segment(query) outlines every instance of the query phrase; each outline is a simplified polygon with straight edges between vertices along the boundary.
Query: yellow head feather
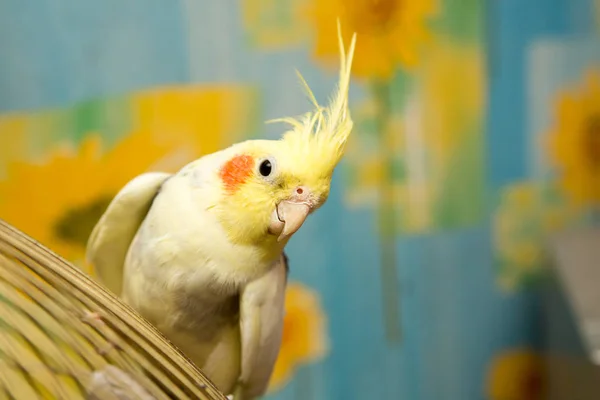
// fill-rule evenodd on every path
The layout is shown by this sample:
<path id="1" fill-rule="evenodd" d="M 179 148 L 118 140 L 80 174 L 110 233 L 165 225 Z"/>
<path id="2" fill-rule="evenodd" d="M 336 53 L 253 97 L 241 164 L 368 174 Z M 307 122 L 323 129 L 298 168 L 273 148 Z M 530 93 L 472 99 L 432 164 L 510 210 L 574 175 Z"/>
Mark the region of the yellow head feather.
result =
<path id="1" fill-rule="evenodd" d="M 344 154 L 345 145 L 353 126 L 348 105 L 348 96 L 352 63 L 356 40 L 356 32 L 352 37 L 348 53 L 346 56 L 342 37 L 340 21 L 338 19 L 337 24 L 341 62 L 337 89 L 328 106 L 324 107 L 319 105 L 312 91 L 300 73 L 296 72 L 315 109 L 299 118 L 288 117 L 272 120 L 266 122 L 284 122 L 291 125 L 292 129 L 284 134 L 282 141 L 287 144 L 292 151 L 302 158 L 301 162 L 320 174 L 325 175 L 330 175 Z"/>
<path id="2" fill-rule="evenodd" d="M 321 206 L 328 196 L 333 172 L 344 153 L 345 145 L 353 126 L 348 107 L 348 94 L 350 82 L 350 74 L 356 39 L 354 34 L 346 56 L 341 33 L 341 27 L 338 20 L 338 34 L 341 57 L 339 80 L 336 91 L 327 107 L 320 107 L 307 83 L 298 72 L 299 77 L 315 109 L 299 118 L 283 118 L 267 122 L 285 122 L 291 125 L 292 129 L 286 132 L 281 139 L 276 141 L 256 140 L 239 143 L 231 148 L 232 154 L 245 154 L 257 161 L 253 171 L 236 190 L 225 195 L 217 208 L 220 218 L 233 242 L 258 244 L 266 258 L 277 257 L 284 243 L 278 243 L 276 236 L 267 234 L 267 229 L 276 205 L 294 194 L 295 188 L 301 185 L 307 188 L 311 195 L 313 210 Z M 259 175 L 257 168 L 260 162 L 269 157 L 275 165 L 275 175 L 268 178 Z"/>

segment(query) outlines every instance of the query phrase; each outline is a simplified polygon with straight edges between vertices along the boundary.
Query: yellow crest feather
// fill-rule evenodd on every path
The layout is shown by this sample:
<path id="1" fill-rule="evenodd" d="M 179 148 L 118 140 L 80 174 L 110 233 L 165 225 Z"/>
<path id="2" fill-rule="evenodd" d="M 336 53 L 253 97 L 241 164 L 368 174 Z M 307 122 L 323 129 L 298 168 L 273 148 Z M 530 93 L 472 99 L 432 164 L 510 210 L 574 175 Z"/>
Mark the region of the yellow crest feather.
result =
<path id="1" fill-rule="evenodd" d="M 315 109 L 299 118 L 288 117 L 271 120 L 266 123 L 279 122 L 284 122 L 292 126 L 292 130 L 285 133 L 282 140 L 289 143 L 291 148 L 298 152 L 302 153 L 309 158 L 304 160 L 314 168 L 319 169 L 325 173 L 331 173 L 343 155 L 346 143 L 353 126 L 348 105 L 348 95 L 350 83 L 351 69 L 356 40 L 356 32 L 352 37 L 348 53 L 346 54 L 343 41 L 340 22 L 338 18 L 337 29 L 341 63 L 337 87 L 327 107 L 320 106 L 308 84 L 300 73 L 296 71 L 302 85 Z"/>

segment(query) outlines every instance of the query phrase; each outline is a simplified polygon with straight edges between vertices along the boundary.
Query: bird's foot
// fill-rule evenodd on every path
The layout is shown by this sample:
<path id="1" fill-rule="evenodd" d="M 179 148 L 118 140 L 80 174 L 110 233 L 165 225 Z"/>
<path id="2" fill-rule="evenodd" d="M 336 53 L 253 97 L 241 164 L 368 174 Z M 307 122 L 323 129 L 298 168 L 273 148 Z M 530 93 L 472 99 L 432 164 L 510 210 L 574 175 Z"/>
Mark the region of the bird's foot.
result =
<path id="1" fill-rule="evenodd" d="M 104 346 L 96 348 L 97 352 L 102 356 L 107 355 L 111 351 L 120 349 L 120 346 L 118 345 L 117 338 L 113 331 L 110 330 L 103 320 L 102 315 L 98 312 L 93 312 L 85 309 L 84 314 L 81 318 L 84 323 L 87 324 L 96 330 L 96 331 L 104 336 L 107 342 Z"/>
<path id="2" fill-rule="evenodd" d="M 104 326 L 104 321 L 103 323 L 102 316 L 97 312 L 93 312 L 85 309 L 84 314 L 81 318 L 82 321 L 87 324 L 90 325 L 95 328 L 98 329 Z"/>

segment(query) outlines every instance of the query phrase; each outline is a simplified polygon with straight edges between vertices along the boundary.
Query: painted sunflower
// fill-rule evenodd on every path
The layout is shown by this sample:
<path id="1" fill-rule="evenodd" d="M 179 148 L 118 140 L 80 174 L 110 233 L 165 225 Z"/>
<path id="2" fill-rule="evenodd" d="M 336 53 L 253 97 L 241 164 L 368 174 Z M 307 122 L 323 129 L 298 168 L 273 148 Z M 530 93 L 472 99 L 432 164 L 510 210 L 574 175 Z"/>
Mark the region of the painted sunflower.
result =
<path id="1" fill-rule="evenodd" d="M 290 282 L 287 287 L 285 303 L 285 313 L 282 344 L 280 350 L 269 385 L 269 393 L 281 389 L 291 378 L 296 368 L 304 364 L 317 361 L 326 355 L 328 344 L 328 339 L 326 329 L 326 317 L 320 303 L 317 293 L 302 284 L 295 282 Z"/>
<path id="2" fill-rule="evenodd" d="M 524 349 L 516 349 L 499 354 L 493 361 L 488 371 L 487 384 L 487 397 L 491 400 L 540 400 L 545 398 L 546 388 L 544 374 L 544 365 L 542 357 L 538 354 L 532 351 Z"/>
<path id="3" fill-rule="evenodd" d="M 337 63 L 339 58 L 336 19 L 340 17 L 344 40 L 349 41 L 352 33 L 356 32 L 358 37 L 352 71 L 355 76 L 390 79 L 399 65 L 405 68 L 411 68 L 418 63 L 420 46 L 431 37 L 426 24 L 428 19 L 437 13 L 437 0 L 314 0 L 308 12 L 314 21 L 317 32 L 314 54 L 317 58 Z"/>
<path id="4" fill-rule="evenodd" d="M 170 150 L 154 144 L 147 135 L 141 132 L 132 135 L 117 145 L 114 150 L 103 155 L 99 135 L 89 135 L 77 149 L 65 147 L 58 149 L 39 163 L 31 163 L 23 161 L 14 162 L 8 166 L 9 180 L 0 183 L 0 215 L 7 221 L 69 260 L 80 263 L 84 252 L 87 239 L 96 222 L 118 190 L 136 175 L 147 170 Z"/>
<path id="5" fill-rule="evenodd" d="M 550 133 L 549 150 L 550 160 L 559 173 L 558 182 L 561 188 L 573 204 L 583 207 L 600 204 L 600 70 L 592 70 L 585 76 L 583 81 L 578 88 L 560 94 L 556 106 L 555 122 Z"/>
<path id="6" fill-rule="evenodd" d="M 83 266 L 83 258 L 89 234 L 115 194 L 133 177 L 150 170 L 173 172 L 199 156 L 216 150 L 240 139 L 234 133 L 251 126 L 252 98 L 246 88 L 175 88 L 150 91 L 131 96 L 129 105 L 130 132 L 109 149 L 104 146 L 101 134 L 88 131 L 79 145 L 63 144 L 54 146 L 43 156 L 33 161 L 26 159 L 4 161 L 6 173 L 0 183 L 0 217 L 23 231 L 67 259 Z M 31 142 L 42 136 L 51 136 L 55 133 L 35 131 L 23 140 Z M 17 135 L 27 135 L 27 132 L 13 130 L 5 132 L 12 142 Z M 30 119 L 34 121 L 37 115 L 31 115 Z"/>

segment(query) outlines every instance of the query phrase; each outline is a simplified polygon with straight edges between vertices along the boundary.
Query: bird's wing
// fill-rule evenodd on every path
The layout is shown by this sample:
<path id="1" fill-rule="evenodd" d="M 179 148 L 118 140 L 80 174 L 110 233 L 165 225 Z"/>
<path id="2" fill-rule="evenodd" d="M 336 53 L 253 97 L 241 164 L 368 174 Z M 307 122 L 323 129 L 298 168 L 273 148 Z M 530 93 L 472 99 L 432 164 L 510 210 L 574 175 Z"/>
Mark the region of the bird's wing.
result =
<path id="1" fill-rule="evenodd" d="M 86 258 L 88 262 L 92 264 L 99 279 L 112 291 L 117 295 L 121 295 L 124 263 L 129 248 L 140 226 L 148 212 L 153 201 L 161 186 L 171 175 L 166 173 L 153 172 L 140 175 L 129 182 L 113 199 L 93 230 L 88 241 Z"/>
<path id="2" fill-rule="evenodd" d="M 103 399 L 160 400 L 165 399 L 226 400 L 206 376 L 146 320 L 82 271 L 6 223 L 0 220 L 0 399 Z"/>
<path id="3" fill-rule="evenodd" d="M 261 278 L 248 284 L 242 292 L 240 302 L 241 318 L 242 356 L 240 384 L 244 399 L 251 399 L 264 394 L 268 387 L 269 380 L 278 355 L 282 337 L 285 295 L 288 271 L 288 261 L 286 256 L 283 254 L 276 266 Z"/>

